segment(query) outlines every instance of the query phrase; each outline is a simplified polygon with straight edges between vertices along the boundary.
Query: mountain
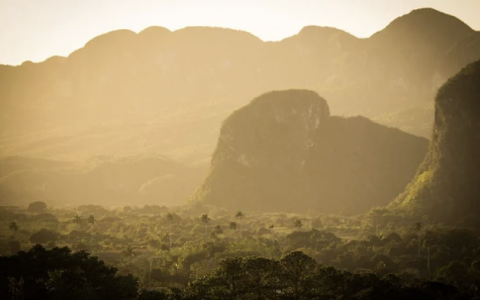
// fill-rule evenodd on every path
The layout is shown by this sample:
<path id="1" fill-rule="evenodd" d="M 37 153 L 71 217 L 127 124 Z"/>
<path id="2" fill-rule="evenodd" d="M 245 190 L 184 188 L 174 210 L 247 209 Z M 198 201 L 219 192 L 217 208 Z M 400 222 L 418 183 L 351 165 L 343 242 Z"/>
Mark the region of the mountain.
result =
<path id="1" fill-rule="evenodd" d="M 441 63 L 441 69 L 445 70 L 446 74 L 453 76 L 454 75 L 459 72 L 462 68 L 470 63 L 480 59 L 480 32 L 473 32 L 458 40 L 451 46 L 445 55 Z"/>
<path id="2" fill-rule="evenodd" d="M 54 161 L 42 159 L 14 156 L 0 159 L 0 205 L 26 205 L 35 201 L 44 201 L 51 205 L 74 205 L 100 203 L 113 206 L 122 205 L 142 205 L 147 204 L 180 205 L 191 195 L 202 181 L 206 172 L 206 164 L 193 166 L 180 163 L 164 157 L 135 157 L 113 158 L 101 156 L 91 158 L 83 162 Z"/>
<path id="3" fill-rule="evenodd" d="M 265 42 L 246 32 L 222 28 L 190 27 L 174 31 L 159 27 L 150 27 L 138 33 L 127 30 L 117 30 L 96 37 L 66 57 L 53 57 L 41 63 L 26 62 L 19 66 L 0 66 L 0 156 L 18 155 L 68 161 L 84 160 L 96 155 L 127 157 L 142 154 L 155 155 L 159 153 L 187 163 L 207 161 L 213 151 L 222 121 L 233 111 L 264 91 L 296 88 L 313 90 L 327 98 L 332 114 L 350 116 L 360 114 L 388 125 L 398 126 L 412 133 L 425 135 L 433 119 L 431 111 L 425 111 L 439 86 L 453 73 L 478 56 L 478 33 L 456 18 L 431 9 L 420 9 L 398 18 L 381 31 L 366 39 L 360 39 L 336 28 L 307 26 L 296 35 L 277 42 Z"/>
<path id="4" fill-rule="evenodd" d="M 418 217 L 426 216 L 430 219 L 438 222 L 451 223 L 463 222 L 478 225 L 478 216 L 480 212 L 480 202 L 478 198 L 480 191 L 479 183 L 480 179 L 480 134 L 480 60 L 470 64 L 449 80 L 439 89 L 435 99 L 435 117 L 433 133 L 428 153 L 414 178 L 405 190 L 389 207 L 394 210 Z"/>
<path id="5" fill-rule="evenodd" d="M 314 211 L 321 212 L 353 214 L 364 212 L 374 206 L 387 204 L 402 190 L 415 173 L 427 150 L 427 140 L 377 124 L 363 117 L 345 117 L 330 116 L 329 108 L 326 101 L 313 91 L 303 90 L 271 91 L 254 99 L 247 105 L 235 111 L 224 121 L 212 159 L 208 177 L 193 197 L 193 200 L 234 210 L 298 212 Z"/>

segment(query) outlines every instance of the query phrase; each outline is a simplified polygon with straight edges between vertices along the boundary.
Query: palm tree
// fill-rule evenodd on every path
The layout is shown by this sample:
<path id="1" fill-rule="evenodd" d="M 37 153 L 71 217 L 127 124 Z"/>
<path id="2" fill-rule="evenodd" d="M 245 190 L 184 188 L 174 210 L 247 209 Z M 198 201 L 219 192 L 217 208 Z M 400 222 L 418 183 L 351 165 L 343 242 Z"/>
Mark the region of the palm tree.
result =
<path id="1" fill-rule="evenodd" d="M 169 246 L 170 249 L 172 247 L 172 243 L 171 234 L 167 233 L 166 232 L 162 239 L 162 242 L 168 242 Z"/>
<path id="2" fill-rule="evenodd" d="M 92 225 L 92 226 L 96 223 L 96 219 L 95 219 L 94 215 L 90 215 L 88 218 L 88 223 Z"/>
<path id="3" fill-rule="evenodd" d="M 122 251 L 122 253 L 125 257 L 130 258 L 128 257 L 132 257 L 136 255 L 134 252 L 134 248 L 133 247 L 129 245 L 126 249 Z"/>
<path id="4" fill-rule="evenodd" d="M 235 222 L 230 222 L 230 225 L 229 226 L 231 230 L 236 230 L 237 228 L 237 223 Z"/>
<path id="5" fill-rule="evenodd" d="M 416 222 L 414 225 L 414 227 L 417 232 L 421 230 L 422 228 L 422 224 L 420 222 Z"/>
<path id="6" fill-rule="evenodd" d="M 207 214 L 202 214 L 200 218 L 201 222 L 204 223 L 205 229 L 205 238 L 207 241 L 208 237 L 207 226 L 208 222 L 212 219 L 209 218 Z"/>
<path id="7" fill-rule="evenodd" d="M 9 224 L 9 228 L 13 233 L 13 234 L 17 233 L 15 232 L 18 231 L 19 227 L 17 223 L 15 222 L 17 221 L 14 221 Z"/>
<path id="8" fill-rule="evenodd" d="M 301 228 L 303 225 L 302 221 L 300 219 L 296 219 L 294 224 L 295 228 Z"/>
<path id="9" fill-rule="evenodd" d="M 420 247 L 421 243 L 420 232 L 422 228 L 422 224 L 420 222 L 416 222 L 414 225 L 414 227 L 417 232 L 418 248 L 418 257 L 420 257 Z"/>
<path id="10" fill-rule="evenodd" d="M 215 233 L 218 234 L 222 234 L 223 232 L 223 230 L 220 225 L 217 225 L 215 228 Z"/>
<path id="11" fill-rule="evenodd" d="M 200 218 L 201 222 L 205 224 L 206 224 L 211 220 L 208 216 L 208 214 L 202 214 Z"/>
<path id="12" fill-rule="evenodd" d="M 77 214 L 76 213 L 73 219 L 73 221 L 76 225 L 77 223 L 77 227 L 80 227 L 81 223 L 81 217 Z"/>

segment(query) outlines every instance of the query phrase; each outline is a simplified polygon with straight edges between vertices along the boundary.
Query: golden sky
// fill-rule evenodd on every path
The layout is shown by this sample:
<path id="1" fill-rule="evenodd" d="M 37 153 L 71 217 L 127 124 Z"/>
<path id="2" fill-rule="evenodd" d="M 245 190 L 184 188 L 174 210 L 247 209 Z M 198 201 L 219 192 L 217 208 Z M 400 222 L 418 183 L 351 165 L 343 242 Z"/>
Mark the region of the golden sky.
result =
<path id="1" fill-rule="evenodd" d="M 115 29 L 130 29 L 136 32 L 153 25 L 166 27 L 173 30 L 189 26 L 217 26 L 245 30 L 265 40 L 278 40 L 295 34 L 306 25 L 330 26 L 342 29 L 359 37 L 366 37 L 383 28 L 392 20 L 417 8 L 431 7 L 459 18 L 476 30 L 480 30 L 480 0 L 248 0 L 63 0 L 0 0 L 0 64 L 19 64 L 26 60 L 37 62 L 54 55 L 66 55 L 83 46 L 87 41 L 96 36 Z"/>

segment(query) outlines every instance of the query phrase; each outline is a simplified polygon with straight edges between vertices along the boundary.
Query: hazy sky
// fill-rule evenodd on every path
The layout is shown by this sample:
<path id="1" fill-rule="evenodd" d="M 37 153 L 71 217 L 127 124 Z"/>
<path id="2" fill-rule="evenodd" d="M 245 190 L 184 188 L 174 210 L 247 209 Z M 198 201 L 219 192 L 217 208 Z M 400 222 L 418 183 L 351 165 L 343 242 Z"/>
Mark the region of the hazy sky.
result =
<path id="1" fill-rule="evenodd" d="M 360 37 L 366 37 L 383 28 L 395 18 L 417 8 L 430 7 L 458 17 L 476 30 L 480 30 L 480 0 L 248 0 L 56 0 L 0 0 L 0 64 L 19 64 L 25 60 L 42 61 L 53 55 L 66 55 L 82 46 L 93 37 L 112 30 L 126 28 L 137 32 L 152 25 L 163 26 L 173 30 L 194 25 L 226 27 L 248 31 L 264 40 L 278 40 L 297 33 L 305 25 L 316 25 L 336 27 Z"/>

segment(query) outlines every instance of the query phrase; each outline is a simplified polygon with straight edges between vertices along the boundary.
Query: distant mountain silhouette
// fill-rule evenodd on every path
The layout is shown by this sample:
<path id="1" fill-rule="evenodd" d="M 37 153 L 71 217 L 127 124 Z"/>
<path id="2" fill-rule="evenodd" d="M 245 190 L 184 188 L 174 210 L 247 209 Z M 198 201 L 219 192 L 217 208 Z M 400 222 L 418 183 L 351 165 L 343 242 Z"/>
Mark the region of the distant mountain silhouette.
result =
<path id="1" fill-rule="evenodd" d="M 314 92 L 305 90 L 289 90 L 266 93 L 256 98 L 248 105 L 232 113 L 223 124 L 217 146 L 213 155 L 209 174 L 203 185 L 197 191 L 192 200 L 235 210 L 302 212 L 311 211 L 352 214 L 364 212 L 374 206 L 387 204 L 402 190 L 415 173 L 427 150 L 427 140 L 374 123 L 364 117 L 331 117 L 326 101 Z"/>
<path id="2" fill-rule="evenodd" d="M 435 120 L 432 138 L 427 156 L 413 179 L 404 192 L 389 207 L 394 210 L 401 211 L 419 218 L 426 216 L 431 220 L 452 224 L 462 222 L 472 225 L 480 226 L 478 219 L 480 208 L 479 196 L 480 192 L 480 96 L 480 60 L 469 65 L 456 75 L 450 79 L 439 89 L 435 101 Z"/>
<path id="3" fill-rule="evenodd" d="M 440 52 L 444 52 L 460 39 L 474 32 L 470 27 L 456 17 L 451 16 L 430 8 L 424 8 L 415 10 L 394 20 L 383 30 L 376 33 L 370 38 L 373 42 L 394 48 L 398 47 L 403 48 L 408 48 L 413 47 L 417 44 L 424 45 L 428 45 Z"/>
<path id="4" fill-rule="evenodd" d="M 265 42 L 246 32 L 221 28 L 191 27 L 173 31 L 160 27 L 150 27 L 137 34 L 128 30 L 118 30 L 98 36 L 67 57 L 53 57 L 41 63 L 26 62 L 20 66 L 0 66 L 0 133 L 3 137 L 0 146 L 0 155 L 23 155 L 66 160 L 85 159 L 97 154 L 119 156 L 162 153 L 183 161 L 192 162 L 207 160 L 213 151 L 221 122 L 232 111 L 246 104 L 248 100 L 266 91 L 298 88 L 314 90 L 329 99 L 330 110 L 336 115 L 363 115 L 384 124 L 396 126 L 415 134 L 425 134 L 433 119 L 432 110 L 425 110 L 438 87 L 450 76 L 472 60 L 480 58 L 478 34 L 458 19 L 431 9 L 419 9 L 397 19 L 383 30 L 366 39 L 360 39 L 335 28 L 307 26 L 296 35 L 277 42 Z"/>
<path id="5" fill-rule="evenodd" d="M 453 75 L 462 70 L 462 68 L 470 63 L 480 59 L 480 32 L 473 32 L 458 40 L 450 47 L 443 59 L 441 63 L 442 64 L 442 68 L 445 72 L 447 74 Z"/>

